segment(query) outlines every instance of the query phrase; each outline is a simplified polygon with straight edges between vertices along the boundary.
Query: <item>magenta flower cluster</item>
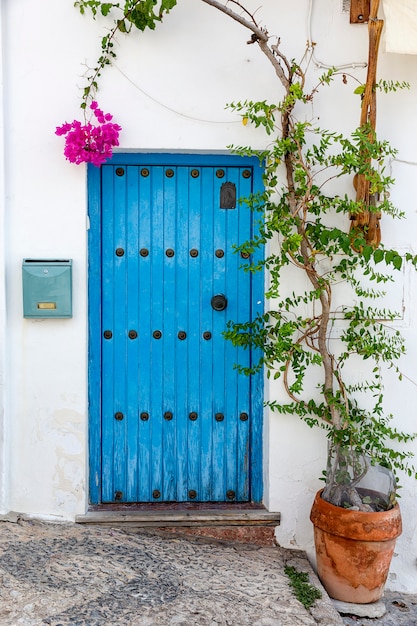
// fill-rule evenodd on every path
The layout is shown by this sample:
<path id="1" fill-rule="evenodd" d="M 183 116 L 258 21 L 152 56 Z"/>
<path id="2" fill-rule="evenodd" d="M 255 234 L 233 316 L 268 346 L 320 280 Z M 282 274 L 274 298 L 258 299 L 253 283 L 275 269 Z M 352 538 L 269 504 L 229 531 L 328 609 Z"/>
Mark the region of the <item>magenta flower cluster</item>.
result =
<path id="1" fill-rule="evenodd" d="M 112 152 L 114 147 L 119 145 L 119 133 L 122 129 L 119 125 L 112 122 L 112 115 L 108 113 L 104 114 L 102 110 L 98 108 L 97 102 L 93 101 L 90 106 L 97 121 L 97 125 L 87 121 L 84 125 L 75 119 L 72 123 L 66 123 L 56 128 L 55 134 L 59 136 L 65 136 L 65 143 L 64 154 L 67 160 L 73 163 L 79 164 L 84 162 L 93 164 L 98 167 L 112 156 Z"/>

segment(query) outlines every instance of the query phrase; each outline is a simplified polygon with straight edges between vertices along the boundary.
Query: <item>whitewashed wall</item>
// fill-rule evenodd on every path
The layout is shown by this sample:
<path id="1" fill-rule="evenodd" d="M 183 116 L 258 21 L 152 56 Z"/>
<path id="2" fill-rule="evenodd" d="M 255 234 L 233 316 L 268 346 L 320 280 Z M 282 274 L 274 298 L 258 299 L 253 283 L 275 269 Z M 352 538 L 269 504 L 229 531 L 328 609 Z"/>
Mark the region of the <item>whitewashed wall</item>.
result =
<path id="1" fill-rule="evenodd" d="M 2 107 L 0 111 L 0 141 L 4 143 L 0 179 L 1 200 L 0 311 L 0 452 L 0 510 L 15 510 L 48 519 L 72 520 L 87 507 L 87 429 L 86 172 L 84 166 L 71 165 L 62 157 L 63 140 L 54 135 L 55 126 L 79 117 L 83 63 L 93 64 L 98 56 L 103 23 L 78 15 L 71 0 L 2 0 Z M 238 25 L 198 0 L 179 0 L 179 5 L 155 31 L 127 39 L 120 35 L 116 65 L 104 73 L 98 100 L 103 110 L 112 112 L 123 128 L 120 150 L 223 151 L 230 143 L 263 146 L 263 135 L 241 124 L 223 105 L 237 99 L 278 99 L 281 92 L 273 71 L 256 46 L 245 45 L 249 35 Z M 265 505 L 283 514 L 276 536 L 281 546 L 305 548 L 312 555 L 312 533 L 309 512 L 325 459 L 326 442 L 322 434 L 291 418 L 265 415 Z M 301 58 L 310 29 L 318 60 L 329 65 L 356 64 L 345 71 L 364 83 L 365 71 L 360 65 L 367 57 L 367 27 L 350 25 L 348 13 L 342 13 L 342 0 L 295 0 L 265 0 L 256 17 L 281 39 L 282 50 L 290 57 Z M 417 253 L 417 150 L 417 57 L 380 53 L 379 77 L 410 81 L 411 91 L 379 97 L 378 131 L 400 150 L 391 170 L 398 182 L 391 196 L 408 216 L 398 227 L 383 220 L 383 241 Z M 22 317 L 21 264 L 23 257 L 72 258 L 74 265 L 74 318 L 69 320 L 29 321 Z M 404 383 L 387 382 L 387 405 L 396 415 L 399 428 L 417 428 L 417 306 L 415 277 L 406 273 L 393 300 L 404 308 L 404 318 L 400 325 L 407 339 L 408 355 L 403 359 Z M 401 503 L 405 530 L 398 542 L 389 581 L 389 588 L 417 592 L 417 534 L 415 508 L 417 483 L 404 476 Z M 340 80 L 318 96 L 310 112 L 327 129 L 351 131 L 359 121 L 359 100 L 352 92 L 356 84 L 350 77 L 346 86 Z M 323 71 L 312 65 L 310 79 L 313 85 Z M 279 395 L 278 387 L 265 390 L 268 397 Z M 259 1 L 250 0 L 249 5 L 257 9 Z"/>

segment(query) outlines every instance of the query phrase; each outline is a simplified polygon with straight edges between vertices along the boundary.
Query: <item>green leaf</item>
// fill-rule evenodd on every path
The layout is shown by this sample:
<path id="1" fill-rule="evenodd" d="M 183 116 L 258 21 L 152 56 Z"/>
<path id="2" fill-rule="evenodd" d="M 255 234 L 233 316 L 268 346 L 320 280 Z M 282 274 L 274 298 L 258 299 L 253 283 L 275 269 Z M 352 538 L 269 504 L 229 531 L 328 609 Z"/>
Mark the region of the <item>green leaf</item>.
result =
<path id="1" fill-rule="evenodd" d="M 397 268 L 397 270 L 401 269 L 403 260 L 402 261 L 402 257 L 400 255 L 396 255 L 393 260 L 393 264 L 396 270 Z"/>
<path id="2" fill-rule="evenodd" d="M 161 5 L 161 12 L 162 10 L 167 12 L 177 5 L 177 0 L 162 0 Z"/>
<path id="3" fill-rule="evenodd" d="M 379 248 L 375 250 L 373 254 L 374 261 L 376 264 L 381 262 L 384 258 L 384 251 L 381 249 Z"/>
<path id="4" fill-rule="evenodd" d="M 117 22 L 117 26 L 120 32 L 125 33 L 127 32 L 126 24 L 124 20 L 118 20 Z"/>
<path id="5" fill-rule="evenodd" d="M 114 5 L 111 3 L 103 3 L 100 8 L 103 16 L 107 16 L 113 7 Z"/>

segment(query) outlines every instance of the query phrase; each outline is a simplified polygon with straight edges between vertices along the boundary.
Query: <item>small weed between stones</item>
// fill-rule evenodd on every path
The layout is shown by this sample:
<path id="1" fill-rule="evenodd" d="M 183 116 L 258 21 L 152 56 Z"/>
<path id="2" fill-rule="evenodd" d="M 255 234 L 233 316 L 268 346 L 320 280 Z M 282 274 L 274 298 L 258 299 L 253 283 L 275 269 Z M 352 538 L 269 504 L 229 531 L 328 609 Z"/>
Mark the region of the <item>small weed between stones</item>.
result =
<path id="1" fill-rule="evenodd" d="M 285 566 L 284 570 L 290 581 L 290 586 L 292 589 L 296 598 L 302 603 L 307 610 L 309 610 L 316 600 L 322 597 L 322 592 L 308 582 L 308 574 L 305 572 L 301 572 L 292 566 Z"/>

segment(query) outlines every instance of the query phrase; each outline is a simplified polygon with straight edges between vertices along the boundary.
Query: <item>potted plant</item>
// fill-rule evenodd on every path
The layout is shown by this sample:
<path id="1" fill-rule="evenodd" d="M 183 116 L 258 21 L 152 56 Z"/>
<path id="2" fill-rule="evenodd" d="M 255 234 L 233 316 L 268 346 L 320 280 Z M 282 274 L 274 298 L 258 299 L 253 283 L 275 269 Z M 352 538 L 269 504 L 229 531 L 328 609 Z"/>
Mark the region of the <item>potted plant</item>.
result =
<path id="1" fill-rule="evenodd" d="M 317 494 L 310 517 L 316 525 L 318 572 L 331 596 L 351 602 L 372 602 L 381 596 L 396 536 L 401 532 L 395 471 L 416 472 L 410 463 L 411 454 L 401 447 L 415 438 L 393 428 L 383 409 L 383 373 L 388 369 L 401 378 L 396 362 L 404 351 L 404 341 L 393 324 L 397 315 L 379 303 L 394 271 L 399 271 L 406 261 L 417 267 L 417 258 L 385 247 L 381 242 L 380 220 L 382 213 L 396 219 L 402 216 L 389 200 L 389 189 L 394 181 L 385 173 L 384 162 L 396 152 L 376 135 L 376 89 L 391 90 L 403 85 L 376 82 L 376 64 L 382 21 L 376 19 L 379 1 L 372 0 L 369 34 L 368 81 L 355 90 L 362 99 L 360 125 L 348 136 L 316 126 L 309 120 L 310 106 L 317 92 L 336 79 L 351 83 L 350 77 L 335 70 L 326 71 L 315 86 L 308 86 L 306 75 L 314 45 L 310 43 L 300 64 L 287 58 L 242 2 L 231 0 L 226 4 L 213 0 L 202 0 L 243 25 L 252 33 L 248 43 L 257 44 L 273 67 L 284 93 L 280 103 L 245 101 L 228 105 L 241 116 L 243 123 L 263 128 L 267 135 L 267 147 L 262 151 L 243 146 L 233 148 L 237 154 L 258 156 L 264 166 L 264 193 L 245 199 L 252 210 L 259 212 L 259 230 L 253 238 L 235 249 L 248 257 L 247 271 L 267 270 L 269 282 L 265 293 L 270 308 L 250 323 L 230 323 L 225 336 L 235 344 L 255 348 L 261 356 L 251 369 L 240 368 L 245 375 L 265 367 L 268 377 L 281 378 L 288 400 L 267 402 L 270 408 L 279 413 L 297 415 L 311 427 L 320 426 L 327 431 L 329 450 L 324 489 Z M 88 9 L 106 16 L 113 7 L 123 12 L 114 22 L 114 28 L 102 39 L 102 54 L 95 68 L 88 73 L 82 106 L 85 110 L 94 98 L 100 73 L 114 59 L 113 40 L 116 32 L 129 33 L 133 29 L 155 28 L 155 22 L 176 5 L 176 0 L 160 0 L 158 14 L 149 3 L 131 0 L 124 7 L 95 0 L 77 0 L 75 4 L 83 14 Z M 366 540 L 355 557 L 346 551 L 365 531 Z M 261 247 L 267 251 L 263 261 L 255 265 L 250 261 L 252 253 Z M 335 580 L 331 581 L 330 564 L 339 559 Z M 333 302 L 342 290 L 344 304 L 336 307 Z M 360 571 L 359 580 L 350 580 L 351 574 Z M 342 565 L 349 563 L 348 572 L 342 572 Z M 376 476 L 381 479 L 381 487 L 376 487 Z"/>

